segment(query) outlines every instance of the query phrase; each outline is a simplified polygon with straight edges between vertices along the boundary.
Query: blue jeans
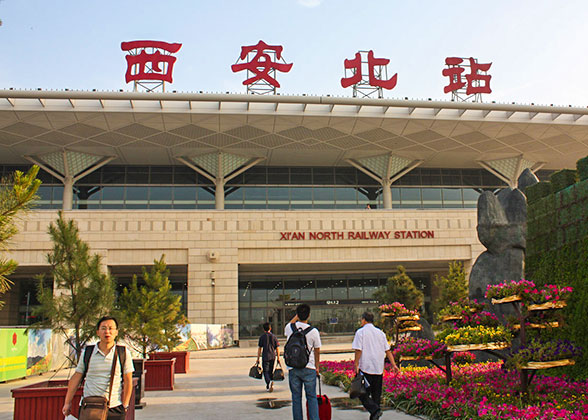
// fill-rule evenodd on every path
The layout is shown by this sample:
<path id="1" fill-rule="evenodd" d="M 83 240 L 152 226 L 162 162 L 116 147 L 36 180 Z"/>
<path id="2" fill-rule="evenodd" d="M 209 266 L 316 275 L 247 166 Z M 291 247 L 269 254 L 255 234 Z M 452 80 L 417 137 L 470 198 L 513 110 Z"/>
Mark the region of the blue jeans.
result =
<path id="1" fill-rule="evenodd" d="M 292 404 L 293 420 L 303 420 L 302 401 L 302 390 L 303 384 L 305 390 L 308 407 L 309 420 L 319 420 L 317 396 L 316 393 L 316 386 L 317 374 L 316 370 L 307 368 L 294 368 L 289 370 L 288 376 L 289 378 L 289 385 L 292 396 Z"/>

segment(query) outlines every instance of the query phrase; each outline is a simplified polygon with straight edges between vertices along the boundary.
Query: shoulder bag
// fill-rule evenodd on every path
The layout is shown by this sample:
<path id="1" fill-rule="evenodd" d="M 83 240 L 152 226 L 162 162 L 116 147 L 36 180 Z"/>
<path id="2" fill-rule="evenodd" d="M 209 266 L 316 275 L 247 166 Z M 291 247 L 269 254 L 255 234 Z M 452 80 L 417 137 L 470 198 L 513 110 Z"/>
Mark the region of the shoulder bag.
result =
<path id="1" fill-rule="evenodd" d="M 118 356 L 118 352 L 115 347 L 111 351 L 115 351 L 110 375 L 109 394 L 108 399 L 102 396 L 91 396 L 83 398 L 80 408 L 79 420 L 107 420 L 109 408 L 109 403 L 112 393 L 114 373 Z"/>

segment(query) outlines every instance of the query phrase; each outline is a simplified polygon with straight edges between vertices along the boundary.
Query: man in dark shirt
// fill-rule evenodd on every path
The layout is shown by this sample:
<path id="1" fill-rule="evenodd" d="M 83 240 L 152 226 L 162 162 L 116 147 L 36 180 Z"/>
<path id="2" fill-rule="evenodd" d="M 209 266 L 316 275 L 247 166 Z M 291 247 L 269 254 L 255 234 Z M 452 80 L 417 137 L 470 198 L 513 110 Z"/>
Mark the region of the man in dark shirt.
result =
<path id="1" fill-rule="evenodd" d="M 268 323 L 264 323 L 263 328 L 265 332 L 259 338 L 258 346 L 257 363 L 259 363 L 260 355 L 262 358 L 262 365 L 263 373 L 266 384 L 266 390 L 269 392 L 273 392 L 273 375 L 275 362 L 277 357 L 279 364 L 279 344 L 275 335 L 271 331 L 271 325 Z"/>

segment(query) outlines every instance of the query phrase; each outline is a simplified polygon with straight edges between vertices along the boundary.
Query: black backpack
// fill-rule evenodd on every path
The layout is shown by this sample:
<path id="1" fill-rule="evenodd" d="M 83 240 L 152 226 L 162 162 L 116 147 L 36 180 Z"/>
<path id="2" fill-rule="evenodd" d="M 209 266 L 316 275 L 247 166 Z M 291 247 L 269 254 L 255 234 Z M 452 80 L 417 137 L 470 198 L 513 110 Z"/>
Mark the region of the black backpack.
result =
<path id="1" fill-rule="evenodd" d="M 309 361 L 311 349 L 310 351 L 307 346 L 306 335 L 313 329 L 312 325 L 305 329 L 299 328 L 296 327 L 295 323 L 291 323 L 292 334 L 290 336 L 284 348 L 284 359 L 287 366 L 294 368 L 305 368 Z"/>
<path id="2" fill-rule="evenodd" d="M 89 366 L 90 359 L 93 353 L 95 345 L 86 345 L 84 353 L 84 361 L 85 369 L 82 375 L 82 380 L 84 380 L 87 374 Z M 116 345 L 116 352 L 118 353 L 118 357 L 121 368 L 121 379 L 124 374 L 124 368 L 126 361 L 126 349 L 124 346 Z"/>

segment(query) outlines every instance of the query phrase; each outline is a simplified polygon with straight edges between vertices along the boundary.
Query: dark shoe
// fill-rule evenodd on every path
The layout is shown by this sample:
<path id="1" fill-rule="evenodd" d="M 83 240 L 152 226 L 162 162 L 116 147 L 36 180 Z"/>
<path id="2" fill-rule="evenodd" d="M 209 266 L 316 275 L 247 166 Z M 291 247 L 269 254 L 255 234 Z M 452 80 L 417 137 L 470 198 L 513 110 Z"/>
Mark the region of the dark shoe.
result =
<path id="1" fill-rule="evenodd" d="M 376 412 L 371 416 L 370 415 L 370 420 L 379 420 L 380 418 L 383 414 L 382 410 L 379 410 Z"/>

